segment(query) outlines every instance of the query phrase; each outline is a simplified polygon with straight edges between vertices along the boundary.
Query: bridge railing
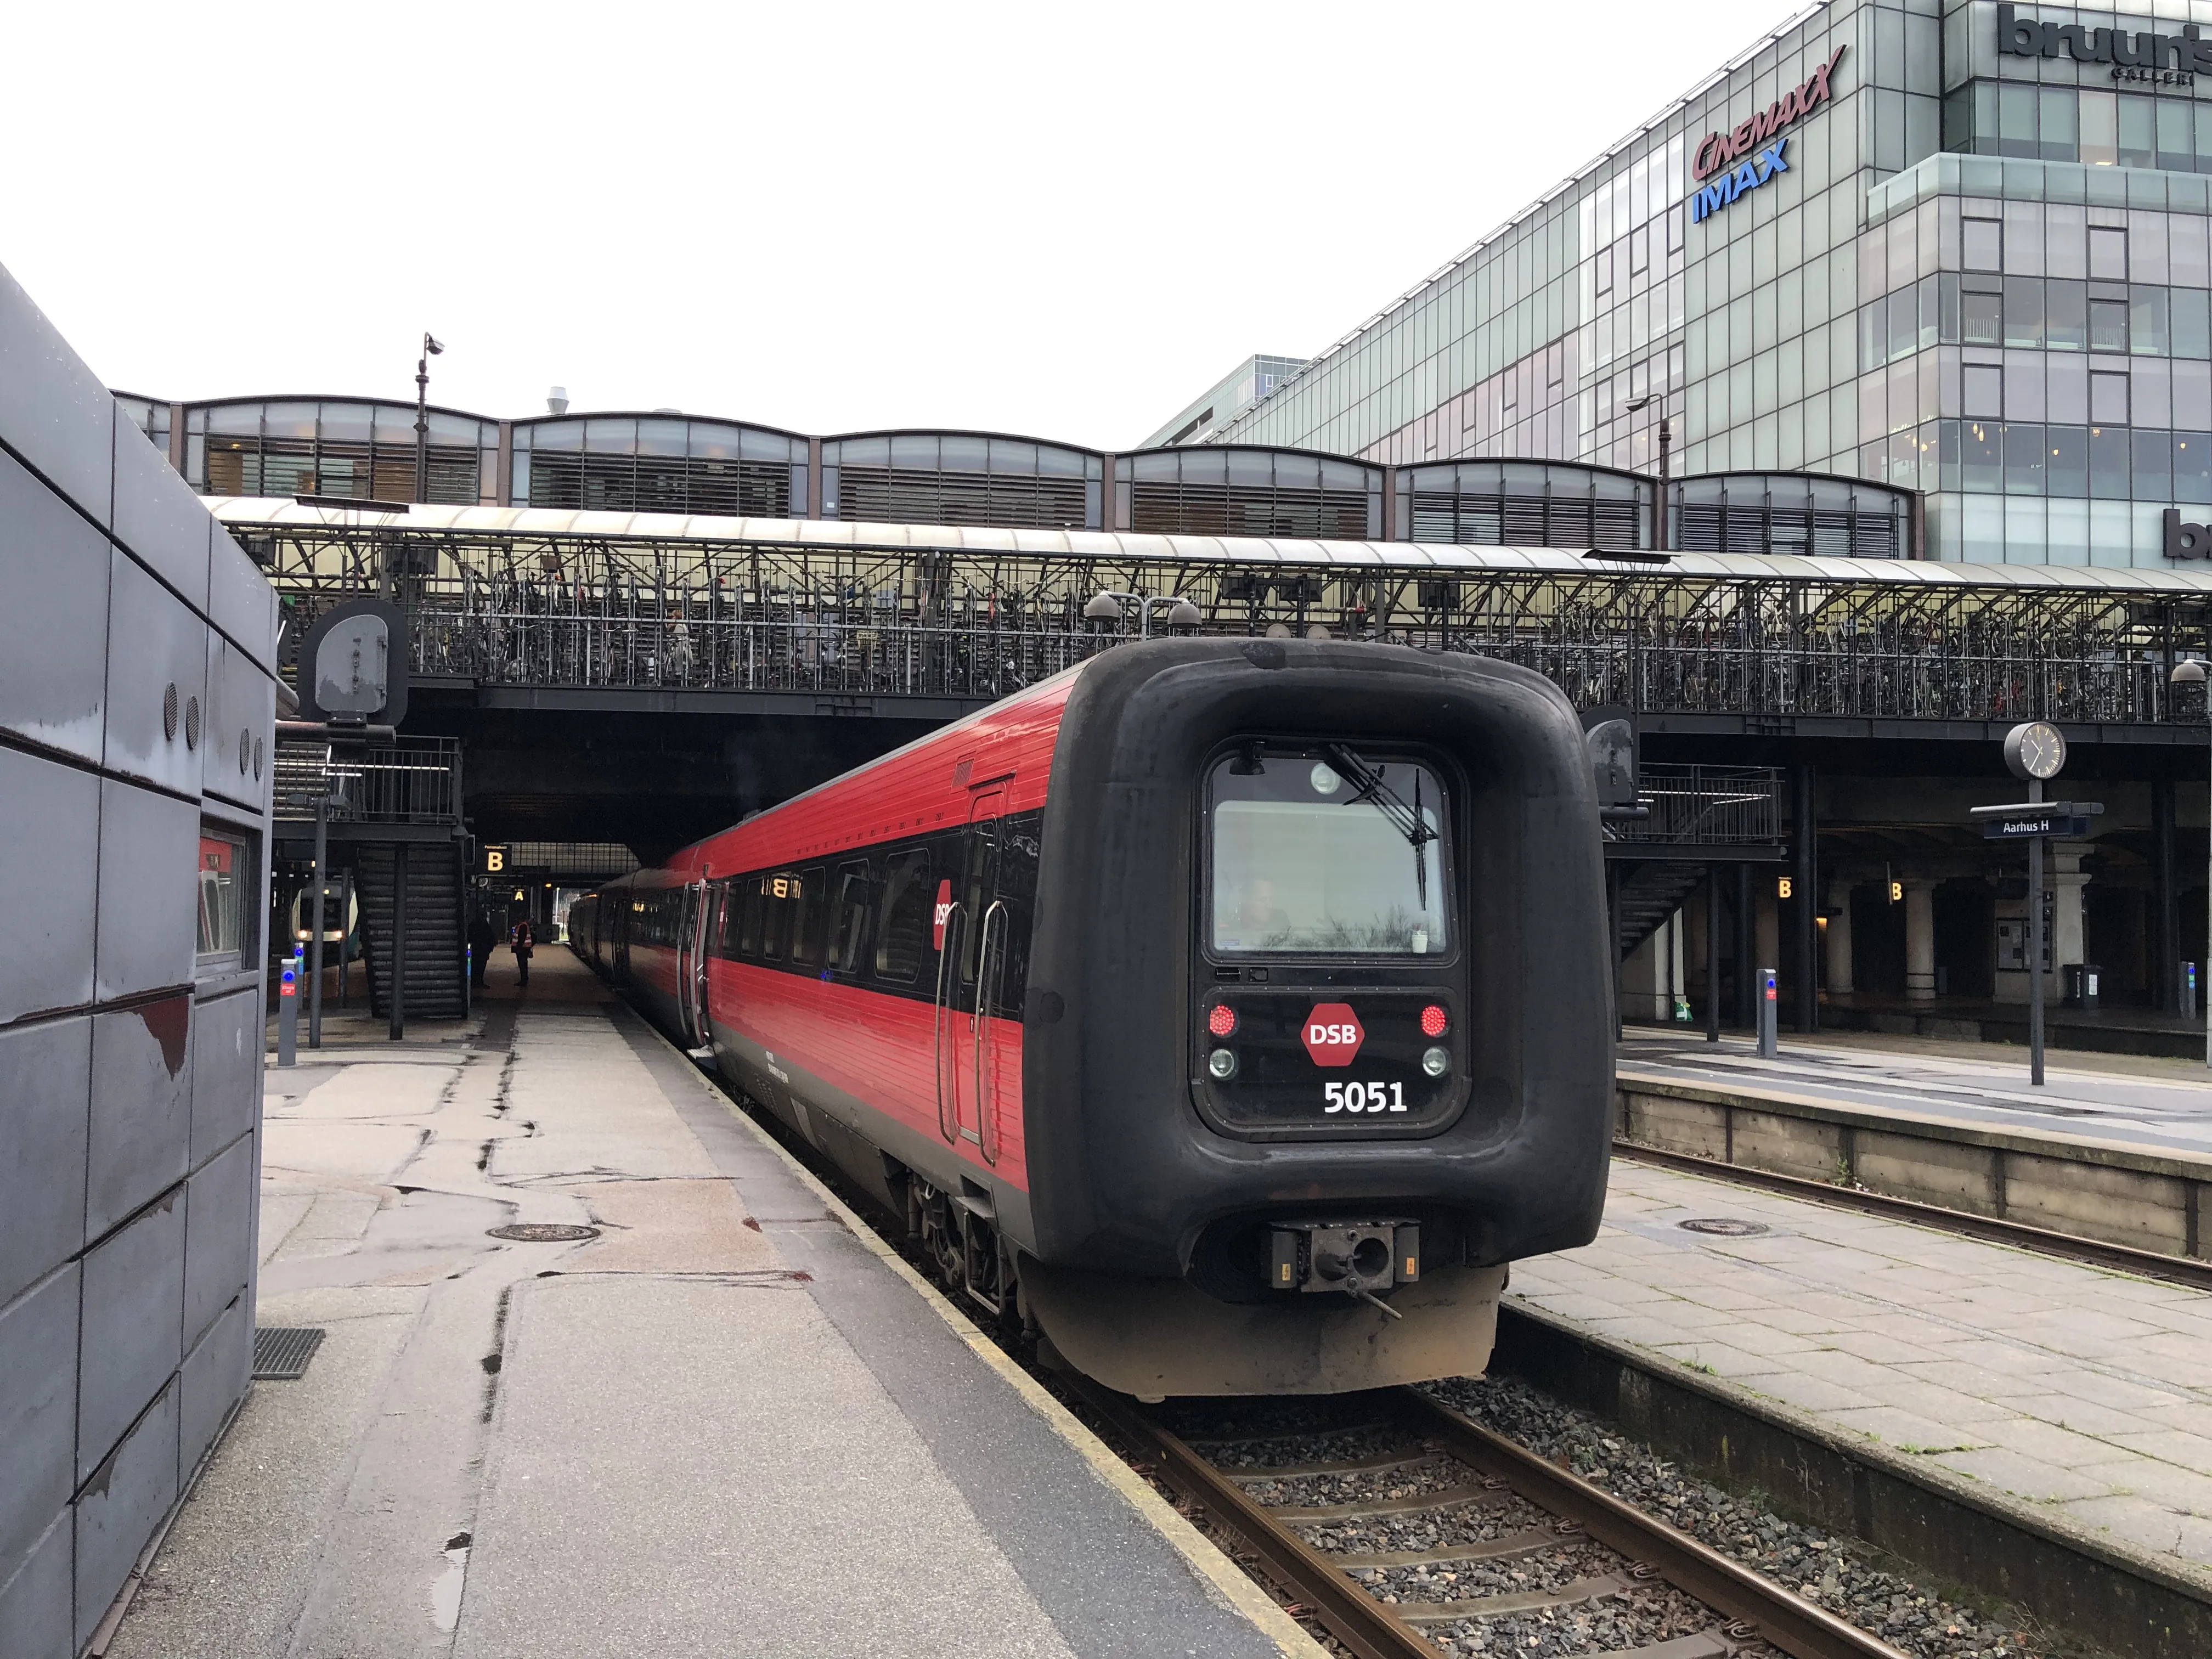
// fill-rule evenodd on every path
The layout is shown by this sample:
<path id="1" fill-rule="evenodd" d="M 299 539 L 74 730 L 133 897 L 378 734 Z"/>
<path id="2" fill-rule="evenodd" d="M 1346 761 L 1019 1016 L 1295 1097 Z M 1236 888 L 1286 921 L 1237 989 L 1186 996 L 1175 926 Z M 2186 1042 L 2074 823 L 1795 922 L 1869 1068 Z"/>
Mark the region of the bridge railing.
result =
<path id="1" fill-rule="evenodd" d="M 410 736 L 357 746 L 325 742 L 279 742 L 276 777 L 276 816 L 282 820 L 313 821 L 317 793 L 327 794 L 329 822 L 382 824 L 458 823 L 461 810 L 461 742 L 456 738 Z"/>
<path id="2" fill-rule="evenodd" d="M 389 591 L 410 617 L 417 672 L 498 685 L 720 690 L 989 698 L 1008 693 L 1135 634 L 1133 619 L 1095 633 L 1084 610 L 1101 590 L 1182 596 L 1199 609 L 1198 633 L 1227 635 L 1333 634 L 1487 656 L 1522 665 L 1559 684 L 1578 705 L 1718 714 L 2135 724 L 2202 719 L 2199 702 L 2173 708 L 2166 678 L 2174 658 L 2212 648 L 2212 608 L 2183 595 L 2104 587 L 1864 580 L 1832 573 L 1721 575 L 1607 568 L 1407 568 L 1232 562 L 1177 558 L 903 546 L 831 549 L 774 543 L 603 542 L 579 537 L 450 538 L 399 558 L 362 532 L 272 526 L 264 538 L 273 577 L 295 608 L 295 638 L 321 607 L 362 591 Z"/>
<path id="3" fill-rule="evenodd" d="M 1607 825 L 1611 840 L 1683 845 L 1730 846 L 1774 845 L 1783 841 L 1782 817 L 1783 774 L 1777 768 L 1665 764 L 1644 764 L 1638 771 L 1638 799 L 1649 817 Z"/>

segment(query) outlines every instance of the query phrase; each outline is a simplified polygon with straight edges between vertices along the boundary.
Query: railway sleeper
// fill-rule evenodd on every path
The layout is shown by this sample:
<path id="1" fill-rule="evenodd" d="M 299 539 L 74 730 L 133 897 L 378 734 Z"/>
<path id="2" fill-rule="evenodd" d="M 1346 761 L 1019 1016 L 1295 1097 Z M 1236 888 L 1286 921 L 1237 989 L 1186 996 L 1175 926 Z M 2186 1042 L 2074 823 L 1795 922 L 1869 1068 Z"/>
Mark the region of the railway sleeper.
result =
<path id="1" fill-rule="evenodd" d="M 1332 1474 L 1377 1473 L 1433 1462 L 1444 1454 L 1440 1447 L 1423 1449 L 1410 1454 L 1401 1452 L 1378 1455 L 1363 1458 L 1316 1462 L 1293 1465 L 1221 1468 L 1225 1478 L 1245 1483 Z"/>
<path id="2" fill-rule="evenodd" d="M 1484 1487 L 1462 1486 L 1393 1499 L 1369 1499 L 1334 1504 L 1297 1506 L 1267 1506 L 1267 1514 L 1280 1522 L 1300 1522 L 1352 1520 L 1447 1510 L 1492 1500 Z"/>
<path id="3" fill-rule="evenodd" d="M 1343 1571 L 1352 1572 L 1372 1568 L 1428 1565 L 1504 1559 L 1555 1548 L 1563 1541 L 1555 1527 L 1532 1528 L 1489 1540 L 1419 1550 L 1363 1553 L 1325 1553 L 1326 1559 Z"/>
<path id="4" fill-rule="evenodd" d="M 1510 1593 L 1466 1600 L 1432 1602 L 1401 1601 L 1388 1603 L 1390 1611 L 1405 1622 L 1415 1625 L 1443 1624 L 1572 1607 L 1642 1588 L 1648 1583 L 1625 1573 L 1608 1573 L 1579 1578 L 1555 1589 Z"/>

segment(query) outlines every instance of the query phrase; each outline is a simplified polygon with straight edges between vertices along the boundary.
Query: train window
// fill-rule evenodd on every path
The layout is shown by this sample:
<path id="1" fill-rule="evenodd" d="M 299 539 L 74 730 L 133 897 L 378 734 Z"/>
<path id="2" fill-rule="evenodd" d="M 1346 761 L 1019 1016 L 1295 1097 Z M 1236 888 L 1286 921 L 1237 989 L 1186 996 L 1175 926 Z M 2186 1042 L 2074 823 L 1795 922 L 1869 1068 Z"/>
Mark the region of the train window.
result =
<path id="1" fill-rule="evenodd" d="M 746 879 L 740 912 L 737 946 L 738 955 L 747 957 L 758 956 L 762 947 L 765 878 L 756 877 Z"/>
<path id="2" fill-rule="evenodd" d="M 862 861 L 850 861 L 837 867 L 837 891 L 827 966 L 848 973 L 860 973 L 865 961 L 866 936 L 877 885 L 872 866 Z"/>
<path id="3" fill-rule="evenodd" d="M 963 934 L 961 983 L 972 986 L 975 979 L 982 933 L 980 923 L 996 898 L 1000 841 L 1004 828 L 1003 819 L 994 817 L 971 821 L 966 840 L 964 878 L 962 890 L 967 923 Z"/>
<path id="4" fill-rule="evenodd" d="M 882 906 L 882 919 L 873 958 L 876 976 L 896 983 L 912 983 L 918 978 L 933 933 L 933 895 L 929 851 L 923 848 L 894 854 L 887 862 Z"/>
<path id="5" fill-rule="evenodd" d="M 1008 908 L 1008 927 L 1005 937 L 1006 957 L 994 992 L 1001 1015 L 1018 1018 L 1024 999 L 1029 952 L 1032 935 L 1040 848 L 1041 814 L 1031 812 L 1007 819 L 998 881 L 998 896 Z"/>
<path id="6" fill-rule="evenodd" d="M 795 964 L 817 965 L 822 963 L 824 954 L 827 908 L 825 902 L 826 872 L 823 866 L 814 866 L 800 872 L 795 880 L 797 899 L 790 947 L 791 961 Z"/>
<path id="7" fill-rule="evenodd" d="M 760 883 L 763 902 L 762 953 L 765 959 L 776 962 L 783 957 L 789 915 L 796 907 L 798 879 L 794 872 L 779 872 L 763 877 Z"/>
<path id="8" fill-rule="evenodd" d="M 1449 950 L 1443 793 L 1437 773 L 1417 762 L 1374 757 L 1340 744 L 1301 750 L 1248 750 L 1216 766 L 1209 781 L 1212 948 L 1219 952 L 1421 956 Z"/>
<path id="9" fill-rule="evenodd" d="M 247 953 L 247 896 L 253 882 L 250 842 L 245 837 L 211 825 L 203 825 L 199 845 L 198 879 L 198 902 L 197 955 L 200 967 L 235 965 L 244 961 Z"/>
<path id="10" fill-rule="evenodd" d="M 710 915 L 712 918 L 708 937 L 708 955 L 726 959 L 733 955 L 739 906 L 732 883 L 723 882 L 712 884 L 707 889 L 706 902 L 711 907 Z"/>

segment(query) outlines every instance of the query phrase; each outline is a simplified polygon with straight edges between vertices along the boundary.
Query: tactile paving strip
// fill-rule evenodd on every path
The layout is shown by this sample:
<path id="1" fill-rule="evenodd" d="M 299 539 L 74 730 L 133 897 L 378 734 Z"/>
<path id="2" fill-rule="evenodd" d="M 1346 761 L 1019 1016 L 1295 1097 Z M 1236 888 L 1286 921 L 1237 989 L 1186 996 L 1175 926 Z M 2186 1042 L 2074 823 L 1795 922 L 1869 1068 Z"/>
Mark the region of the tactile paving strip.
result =
<path id="1" fill-rule="evenodd" d="M 318 1328 L 256 1328 L 252 1376 L 254 1380 L 300 1380 L 325 1336 L 325 1329 Z"/>

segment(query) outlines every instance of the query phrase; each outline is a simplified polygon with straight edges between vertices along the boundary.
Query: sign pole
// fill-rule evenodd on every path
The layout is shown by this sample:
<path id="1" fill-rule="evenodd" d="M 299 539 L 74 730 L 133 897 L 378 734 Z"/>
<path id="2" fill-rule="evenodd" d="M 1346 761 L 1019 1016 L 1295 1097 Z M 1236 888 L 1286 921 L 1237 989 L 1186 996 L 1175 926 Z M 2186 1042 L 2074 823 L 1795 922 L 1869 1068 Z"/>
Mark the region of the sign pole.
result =
<path id="1" fill-rule="evenodd" d="M 2045 926 L 2042 900 L 2044 873 L 2044 836 L 2038 835 L 2029 837 L 2028 864 L 2028 895 L 2029 921 L 2028 963 L 2030 988 L 2031 1085 L 2040 1087 L 2045 1084 L 2045 978 L 2044 974 Z M 2029 781 L 2030 801 L 2039 802 L 2044 796 L 2041 780 Z"/>
<path id="2" fill-rule="evenodd" d="M 325 899 L 328 879 L 328 789 L 326 785 L 317 799 L 313 869 L 314 896 L 311 928 L 309 982 L 309 1048 L 319 1050 L 321 1039 L 325 914 Z"/>

